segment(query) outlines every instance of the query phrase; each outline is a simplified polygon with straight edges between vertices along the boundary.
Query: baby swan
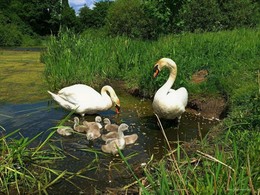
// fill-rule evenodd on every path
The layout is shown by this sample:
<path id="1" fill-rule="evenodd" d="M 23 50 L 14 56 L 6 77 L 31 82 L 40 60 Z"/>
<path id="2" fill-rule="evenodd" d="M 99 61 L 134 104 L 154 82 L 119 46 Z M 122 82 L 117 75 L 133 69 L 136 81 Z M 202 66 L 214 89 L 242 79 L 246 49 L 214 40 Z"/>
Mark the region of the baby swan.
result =
<path id="1" fill-rule="evenodd" d="M 110 119 L 106 118 L 103 120 L 105 125 L 104 128 L 108 131 L 115 132 L 116 131 L 117 132 L 118 131 L 118 127 L 120 127 L 116 124 L 111 124 L 111 123 Z"/>
<path id="2" fill-rule="evenodd" d="M 68 136 L 72 135 L 73 129 L 69 126 L 59 126 L 57 130 L 57 133 L 63 136 Z"/>
<path id="3" fill-rule="evenodd" d="M 80 125 L 79 122 L 79 118 L 78 117 L 74 117 L 74 126 L 73 127 L 75 131 L 83 133 L 83 132 L 87 132 L 89 128 L 88 127 L 84 125 Z"/>
<path id="4" fill-rule="evenodd" d="M 99 127 L 93 126 L 92 127 L 91 126 L 89 130 L 88 130 L 86 135 L 88 140 L 93 140 L 99 138 L 101 135 Z"/>
<path id="5" fill-rule="evenodd" d="M 124 137 L 126 144 L 127 145 L 134 144 L 138 138 L 138 135 L 136 134 L 132 134 L 130 135 L 125 135 Z M 115 134 L 118 132 L 112 132 L 108 133 L 109 135 L 107 136 L 102 135 L 102 139 L 108 143 L 113 140 L 117 138 L 118 134 Z M 113 133 L 113 134 L 109 134 L 111 133 Z"/>
<path id="6" fill-rule="evenodd" d="M 92 140 L 96 139 L 101 136 L 100 130 L 102 127 L 101 123 L 100 125 L 101 119 L 100 115 L 99 117 L 98 115 L 95 120 L 95 122 L 87 122 L 86 120 L 84 124 L 88 126 L 85 126 L 88 128 L 87 133 L 86 135 L 88 140 Z"/>
<path id="7" fill-rule="evenodd" d="M 119 126 L 118 131 L 118 137 L 110 141 L 107 141 L 107 143 L 101 147 L 102 151 L 106 153 L 112 153 L 114 155 L 118 153 L 118 149 L 122 150 L 124 149 L 126 144 L 125 143 L 124 135 L 123 131 L 128 130 L 128 125 L 124 123 L 123 123 Z"/>
<path id="8" fill-rule="evenodd" d="M 106 133 L 108 134 L 103 134 L 101 137 L 103 141 L 105 141 L 118 138 L 118 131 L 113 131 L 111 132 Z"/>
<path id="9" fill-rule="evenodd" d="M 124 137 L 126 144 L 127 145 L 134 144 L 138 138 L 138 135 L 136 134 L 130 134 L 132 135 L 128 135 L 124 136 Z"/>
<path id="10" fill-rule="evenodd" d="M 102 127 L 101 123 L 102 119 L 100 116 L 96 116 L 95 118 L 95 122 L 93 122 L 83 121 L 83 125 L 87 126 L 88 127 L 93 125 L 96 126 L 97 124 L 100 130 Z"/>

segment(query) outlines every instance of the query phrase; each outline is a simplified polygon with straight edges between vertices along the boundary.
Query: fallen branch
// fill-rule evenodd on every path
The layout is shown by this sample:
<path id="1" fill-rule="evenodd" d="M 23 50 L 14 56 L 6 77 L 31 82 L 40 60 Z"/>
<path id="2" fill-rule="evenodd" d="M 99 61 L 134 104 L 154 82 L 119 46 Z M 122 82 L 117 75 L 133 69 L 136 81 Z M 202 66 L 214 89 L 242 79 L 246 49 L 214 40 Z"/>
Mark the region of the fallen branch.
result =
<path id="1" fill-rule="evenodd" d="M 231 167 L 224 163 L 220 161 L 214 157 L 208 154 L 202 152 L 198 150 L 197 149 L 197 153 L 201 154 L 200 155 L 205 157 L 211 160 L 219 163 L 227 167 L 233 171 L 234 172 L 236 171 Z"/>

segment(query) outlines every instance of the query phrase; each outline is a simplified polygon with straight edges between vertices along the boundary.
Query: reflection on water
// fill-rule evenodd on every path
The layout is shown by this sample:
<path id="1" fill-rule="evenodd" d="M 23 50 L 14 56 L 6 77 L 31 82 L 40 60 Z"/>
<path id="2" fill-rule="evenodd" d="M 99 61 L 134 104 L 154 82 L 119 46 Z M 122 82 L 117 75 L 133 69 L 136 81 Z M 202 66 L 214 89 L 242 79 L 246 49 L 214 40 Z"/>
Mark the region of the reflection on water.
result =
<path id="1" fill-rule="evenodd" d="M 56 164 L 57 168 L 64 170 L 65 169 L 72 172 L 76 172 L 87 166 L 94 167 L 92 171 L 87 171 L 83 174 L 89 177 L 98 180 L 98 182 L 92 181 L 88 183 L 93 187 L 86 186 L 86 180 L 79 179 L 74 181 L 81 189 L 82 193 L 87 193 L 92 188 L 103 189 L 106 187 L 120 187 L 129 183 L 129 179 L 132 180 L 131 176 L 119 157 L 115 157 L 111 155 L 103 154 L 100 148 L 104 142 L 100 139 L 92 141 L 88 141 L 85 135 L 73 135 L 69 137 L 63 137 L 58 134 L 54 134 L 52 141 L 61 147 L 68 155 L 66 159 Z M 120 115 L 116 115 L 113 110 L 106 111 L 98 114 L 103 118 L 107 117 L 110 118 L 111 122 L 119 124 L 123 122 L 129 124 L 129 129 L 125 134 L 137 133 L 139 137 L 136 144 L 126 147 L 123 152 L 124 156 L 135 155 L 129 159 L 129 163 L 134 167 L 148 161 L 151 155 L 154 154 L 155 158 L 160 158 L 163 154 L 166 147 L 163 136 L 157 124 L 156 118 L 153 114 L 150 100 L 141 100 L 131 96 L 123 96 L 121 93 L 120 97 L 122 107 Z M 50 101 L 43 101 L 38 103 L 28 104 L 6 104 L 0 105 L 0 125 L 4 128 L 7 133 L 17 129 L 21 129 L 21 135 L 28 137 L 32 137 L 40 132 L 44 132 L 41 141 L 50 133 L 49 128 L 53 127 L 68 115 L 69 112 L 57 106 L 56 102 Z M 162 121 L 162 123 L 169 141 L 174 141 L 179 140 L 184 141 L 188 141 L 199 137 L 199 127 L 203 136 L 216 123 L 187 113 L 185 113 L 181 119 L 181 123 L 178 130 L 175 122 L 169 121 Z M 65 182 L 57 185 L 52 191 L 57 191 L 61 188 L 71 193 L 80 192 L 77 188 L 72 187 Z M 72 115 L 69 120 L 64 124 L 73 126 L 73 117 L 76 115 Z M 93 121 L 96 115 L 84 116 L 87 121 Z M 101 153 L 98 154 L 88 151 L 89 147 Z M 97 159 L 96 162 L 93 163 L 93 159 Z"/>

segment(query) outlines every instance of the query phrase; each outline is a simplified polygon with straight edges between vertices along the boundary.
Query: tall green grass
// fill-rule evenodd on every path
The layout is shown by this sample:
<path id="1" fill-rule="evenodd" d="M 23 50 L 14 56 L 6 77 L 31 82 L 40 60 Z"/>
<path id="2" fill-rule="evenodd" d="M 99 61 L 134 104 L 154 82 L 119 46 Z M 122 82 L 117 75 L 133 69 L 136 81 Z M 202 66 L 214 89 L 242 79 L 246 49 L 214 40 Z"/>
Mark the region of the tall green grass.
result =
<path id="1" fill-rule="evenodd" d="M 57 181 L 61 179 L 65 174 L 50 168 L 50 165 L 57 160 L 62 159 L 65 157 L 59 148 L 56 147 L 47 142 L 50 138 L 54 132 L 50 133 L 50 134 L 43 143 L 33 149 L 32 144 L 35 144 L 35 140 L 41 135 L 41 133 L 30 139 L 22 136 L 19 139 L 11 138 L 14 135 L 19 133 L 19 129 L 8 134 L 0 136 L 0 192 L 7 194 L 18 193 L 18 194 L 29 193 L 47 193 L 47 188 Z"/>
<path id="2" fill-rule="evenodd" d="M 225 194 L 256 194 L 260 189 L 259 166 L 258 166 L 260 159 L 259 155 L 252 154 L 251 151 L 259 151 L 259 140 L 260 132 L 256 133 L 250 145 L 247 144 L 249 131 L 246 132 L 234 133 L 229 129 L 226 135 L 221 137 L 223 139 L 213 145 L 208 142 L 207 138 L 203 139 L 203 144 L 198 142 L 196 147 L 188 153 L 186 148 L 178 143 L 176 149 L 166 154 L 164 158 L 159 161 L 152 160 L 143 168 L 144 176 L 137 179 L 142 194 Z M 128 166 L 129 169 L 133 171 L 131 167 L 123 157 L 122 157 Z M 172 159 L 172 153 L 176 157 Z M 180 171 L 180 173 L 177 171 L 176 166 Z M 244 140 L 241 142 L 238 140 Z"/>
<path id="3" fill-rule="evenodd" d="M 107 37 L 100 33 L 93 31 L 87 31 L 81 35 L 75 34 L 69 31 L 61 33 L 56 37 L 52 37 L 47 44 L 47 48 L 41 57 L 46 66 L 45 71 L 45 75 L 51 89 L 59 89 L 65 86 L 77 83 L 84 83 L 96 87 L 102 85 L 109 79 L 118 79 L 126 81 L 128 87 L 138 88 L 142 96 L 152 97 L 157 89 L 165 82 L 168 76 L 168 71 L 164 70 L 156 80 L 152 78 L 152 74 L 153 66 L 157 60 L 163 57 L 168 57 L 173 59 L 177 63 L 178 69 L 178 73 L 174 88 L 182 86 L 186 87 L 190 95 L 198 94 L 223 95 L 228 99 L 230 108 L 234 110 L 242 105 L 247 105 L 243 109 L 254 108 L 254 116 L 250 115 L 247 117 L 252 118 L 252 122 L 256 127 L 260 122 L 259 117 L 255 117 L 259 109 L 255 109 L 259 107 L 259 83 L 257 80 L 259 74 L 260 50 L 260 33 L 259 29 L 239 29 L 237 30 L 198 34 L 171 35 L 161 37 L 158 41 L 146 41 L 134 40 L 124 37 L 117 37 L 113 38 Z M 191 81 L 192 74 L 202 69 L 206 69 L 209 73 L 206 82 L 196 84 Z M 244 120 L 238 118 L 237 122 Z"/>
<path id="4" fill-rule="evenodd" d="M 52 88 L 58 89 L 64 86 L 79 82 L 91 85 L 102 83 L 104 79 L 121 79 L 127 81 L 130 87 L 138 87 L 144 95 L 152 96 L 154 92 L 165 80 L 168 75 L 167 72 L 155 82 L 151 78 L 153 65 L 159 59 L 163 57 L 168 57 L 173 59 L 178 65 L 178 76 L 174 87 L 184 86 L 188 88 L 191 93 L 199 93 L 203 92 L 214 93 L 218 92 L 223 93 L 231 93 L 236 86 L 242 83 L 240 72 L 253 72 L 257 70 L 259 66 L 259 30 L 240 29 L 242 30 L 227 31 L 212 33 L 175 35 L 171 35 L 162 37 L 157 41 L 143 41 L 133 40 L 123 37 L 110 38 L 98 33 L 89 32 L 79 35 L 69 32 L 60 33 L 57 37 L 52 37 L 48 43 L 46 52 L 42 55 L 42 59 L 46 66 L 45 74 L 48 82 Z M 201 69 L 207 69 L 209 72 L 208 80 L 205 84 L 195 85 L 190 81 L 192 74 Z M 234 79 L 238 79 L 238 83 L 234 83 Z M 248 76 L 252 79 L 249 75 L 243 74 L 243 77 Z"/>

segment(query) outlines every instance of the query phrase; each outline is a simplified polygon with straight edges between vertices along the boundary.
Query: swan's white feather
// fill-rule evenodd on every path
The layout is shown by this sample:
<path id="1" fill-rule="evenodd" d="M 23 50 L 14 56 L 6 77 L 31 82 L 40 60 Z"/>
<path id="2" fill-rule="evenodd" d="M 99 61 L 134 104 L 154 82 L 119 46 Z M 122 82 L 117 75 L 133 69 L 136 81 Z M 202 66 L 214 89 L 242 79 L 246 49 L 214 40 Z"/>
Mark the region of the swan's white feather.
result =
<path id="1" fill-rule="evenodd" d="M 69 86 L 62 89 L 56 94 L 52 93 L 53 92 L 48 91 L 56 102 L 61 106 L 69 110 L 73 110 L 77 113 L 82 114 L 80 115 L 89 114 L 93 114 L 102 111 L 107 110 L 111 108 L 113 104 L 113 100 L 118 102 L 114 102 L 118 104 L 119 105 L 119 100 L 111 86 L 105 86 L 101 89 L 109 90 L 110 96 L 105 92 L 101 94 L 89 86 L 81 84 L 74 84 L 76 85 Z"/>
<path id="2" fill-rule="evenodd" d="M 177 72 L 177 67 L 175 63 L 171 59 L 167 58 L 163 58 L 157 62 L 155 66 L 157 66 L 159 71 L 164 67 L 168 67 L 170 71 L 170 75 L 167 81 L 156 93 L 154 97 L 153 104 L 153 108 L 155 113 L 161 118 L 170 119 L 179 118 L 185 110 L 186 105 L 187 107 L 188 97 L 188 93 L 186 89 L 187 88 L 182 87 L 176 90 L 172 89 L 171 88 L 175 80 Z"/>

